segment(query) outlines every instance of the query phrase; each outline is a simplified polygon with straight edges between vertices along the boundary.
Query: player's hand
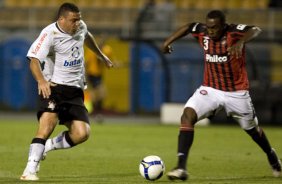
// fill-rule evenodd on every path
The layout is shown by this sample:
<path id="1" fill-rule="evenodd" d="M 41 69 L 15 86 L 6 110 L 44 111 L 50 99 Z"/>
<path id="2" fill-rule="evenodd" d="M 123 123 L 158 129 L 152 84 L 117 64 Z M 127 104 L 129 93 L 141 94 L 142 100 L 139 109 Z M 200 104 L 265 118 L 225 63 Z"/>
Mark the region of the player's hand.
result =
<path id="1" fill-rule="evenodd" d="M 228 53 L 228 55 L 232 55 L 236 57 L 237 59 L 242 56 L 242 51 L 244 46 L 244 42 L 239 40 L 237 43 L 227 49 Z"/>
<path id="2" fill-rule="evenodd" d="M 103 55 L 102 59 L 105 63 L 108 68 L 110 68 L 114 67 L 114 66 L 110 59 L 105 55 Z"/>
<path id="3" fill-rule="evenodd" d="M 43 96 L 43 98 L 49 98 L 50 94 L 51 96 L 51 92 L 50 83 L 49 82 L 45 80 L 40 80 L 42 81 L 38 81 L 38 94 Z"/>
<path id="4" fill-rule="evenodd" d="M 168 45 L 163 45 L 163 48 L 162 49 L 163 53 L 166 53 L 164 54 L 168 53 L 170 53 L 168 54 L 172 53 L 173 49 L 172 46 Z"/>

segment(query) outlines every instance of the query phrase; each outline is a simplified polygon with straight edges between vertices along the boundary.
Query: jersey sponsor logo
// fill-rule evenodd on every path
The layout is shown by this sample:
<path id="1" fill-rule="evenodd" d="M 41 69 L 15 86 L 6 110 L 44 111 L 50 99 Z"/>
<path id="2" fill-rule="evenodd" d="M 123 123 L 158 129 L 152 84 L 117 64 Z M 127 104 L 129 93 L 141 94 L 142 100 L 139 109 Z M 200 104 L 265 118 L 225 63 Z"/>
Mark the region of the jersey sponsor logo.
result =
<path id="1" fill-rule="evenodd" d="M 80 59 L 76 60 L 76 59 L 72 61 L 69 61 L 65 60 L 64 65 L 66 67 L 74 66 L 78 65 L 82 63 Z"/>
<path id="2" fill-rule="evenodd" d="M 64 65 L 65 66 L 67 67 L 72 66 L 78 65 L 82 63 L 81 59 L 75 59 L 71 61 L 69 61 L 65 60 Z M 73 47 L 72 50 L 72 57 L 77 58 L 81 57 L 80 56 L 79 47 Z"/>
<path id="3" fill-rule="evenodd" d="M 44 33 L 40 39 L 37 45 L 36 44 L 36 49 L 35 47 L 34 51 L 31 52 L 36 55 L 39 50 L 41 47 L 41 46 L 47 35 L 47 33 Z"/>
<path id="4" fill-rule="evenodd" d="M 206 61 L 209 62 L 214 62 L 218 63 L 227 62 L 227 58 L 228 60 L 227 56 L 223 56 L 215 55 L 206 54 Z"/>

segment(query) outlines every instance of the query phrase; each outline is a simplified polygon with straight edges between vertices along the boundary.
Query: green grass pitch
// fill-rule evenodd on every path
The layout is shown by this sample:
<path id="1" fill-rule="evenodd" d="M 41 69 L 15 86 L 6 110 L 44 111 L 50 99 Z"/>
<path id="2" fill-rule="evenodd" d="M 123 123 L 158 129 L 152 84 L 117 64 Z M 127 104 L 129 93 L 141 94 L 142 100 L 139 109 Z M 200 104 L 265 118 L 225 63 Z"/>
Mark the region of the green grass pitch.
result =
<path id="1" fill-rule="evenodd" d="M 151 183 L 140 176 L 138 168 L 142 158 L 149 155 L 157 155 L 162 158 L 166 166 L 166 172 L 174 167 L 176 162 L 176 157 L 178 126 L 174 125 L 143 124 L 141 123 L 116 123 L 92 124 L 92 133 L 90 139 L 83 144 L 68 150 L 58 150 L 49 153 L 46 160 L 41 162 L 41 169 L 39 174 L 40 180 L 37 182 L 23 182 L 18 179 L 25 166 L 27 158 L 29 144 L 37 128 L 35 120 L 17 119 L 19 120 L 8 119 L 10 120 L 0 120 L 0 183 L 6 184 L 25 183 L 31 183 L 86 184 L 90 183 L 101 184 L 128 184 Z M 238 125 L 230 126 L 221 126 L 211 125 L 206 127 L 196 127 L 194 142 L 190 152 L 189 163 L 188 169 L 190 174 L 189 180 L 185 182 L 195 184 L 231 184 L 235 183 L 258 184 L 267 184 L 282 183 L 282 178 L 273 178 L 272 174 L 265 155 L 256 145 L 246 133 L 240 129 Z M 281 158 L 282 154 L 282 127 L 264 127 L 267 136 Z M 171 182 L 164 176 L 159 180 L 152 183 L 184 183 L 182 182 Z M 64 129 L 64 126 L 58 126 L 53 135 Z"/>

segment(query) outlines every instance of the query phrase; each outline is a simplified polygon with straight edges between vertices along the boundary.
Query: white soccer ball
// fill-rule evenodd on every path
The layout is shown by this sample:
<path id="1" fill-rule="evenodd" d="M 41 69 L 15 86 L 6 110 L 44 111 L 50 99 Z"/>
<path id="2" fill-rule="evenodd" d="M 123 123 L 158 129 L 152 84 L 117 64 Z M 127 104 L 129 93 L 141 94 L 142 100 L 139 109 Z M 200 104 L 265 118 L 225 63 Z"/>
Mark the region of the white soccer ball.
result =
<path id="1" fill-rule="evenodd" d="M 154 155 L 150 155 L 150 156 L 145 157 L 141 162 L 139 166 L 139 169 L 141 176 L 148 180 L 152 180 L 150 181 L 156 180 L 162 177 L 162 176 L 165 171 L 165 167 L 164 163 L 160 157 Z"/>

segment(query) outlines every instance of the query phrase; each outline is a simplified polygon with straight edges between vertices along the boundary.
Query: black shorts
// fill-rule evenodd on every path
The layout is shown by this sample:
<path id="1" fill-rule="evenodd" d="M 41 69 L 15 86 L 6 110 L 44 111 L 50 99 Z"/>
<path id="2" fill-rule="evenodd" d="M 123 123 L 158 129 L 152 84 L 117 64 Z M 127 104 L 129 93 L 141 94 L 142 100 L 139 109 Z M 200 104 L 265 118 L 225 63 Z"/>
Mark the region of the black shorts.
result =
<path id="1" fill-rule="evenodd" d="M 39 99 L 39 108 L 37 114 L 38 121 L 43 113 L 44 112 L 52 112 L 57 113 L 59 118 L 60 124 L 63 124 L 70 121 L 74 120 L 78 120 L 83 121 L 89 123 L 88 112 L 84 105 L 84 94 L 82 89 L 75 87 L 56 84 L 56 86 L 51 86 L 51 94 L 49 98 L 48 99 L 44 99 L 40 94 Z"/>

